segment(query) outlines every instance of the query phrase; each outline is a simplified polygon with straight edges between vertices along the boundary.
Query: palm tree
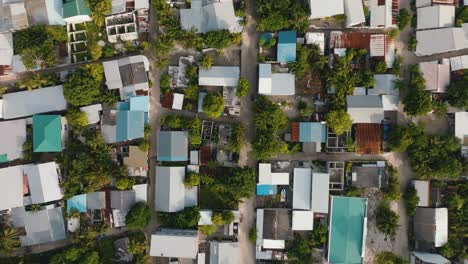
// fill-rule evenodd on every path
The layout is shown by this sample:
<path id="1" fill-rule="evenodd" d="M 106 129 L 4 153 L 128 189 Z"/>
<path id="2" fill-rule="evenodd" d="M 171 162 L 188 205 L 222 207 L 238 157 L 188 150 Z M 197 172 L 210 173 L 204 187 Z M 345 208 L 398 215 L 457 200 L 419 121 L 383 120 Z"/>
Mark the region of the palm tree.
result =
<path id="1" fill-rule="evenodd" d="M 3 226 L 2 230 L 0 232 L 0 250 L 9 253 L 14 249 L 20 246 L 20 242 L 19 237 L 21 234 L 20 230 L 18 229 L 13 228 L 9 226 Z"/>

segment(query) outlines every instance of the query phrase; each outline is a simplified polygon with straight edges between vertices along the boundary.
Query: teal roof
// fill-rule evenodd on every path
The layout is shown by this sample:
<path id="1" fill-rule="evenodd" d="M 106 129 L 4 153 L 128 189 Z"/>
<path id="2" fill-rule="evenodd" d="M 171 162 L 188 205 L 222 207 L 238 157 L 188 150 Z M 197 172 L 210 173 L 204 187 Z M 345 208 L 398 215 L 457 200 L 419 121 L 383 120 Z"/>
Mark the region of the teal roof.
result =
<path id="1" fill-rule="evenodd" d="M 299 128 L 299 141 L 302 142 L 318 142 L 325 143 L 326 141 L 326 136 L 327 132 L 326 129 L 326 125 L 319 122 L 301 122 Z"/>
<path id="2" fill-rule="evenodd" d="M 367 199 L 363 198 L 347 197 L 332 196 L 331 209 L 331 216 L 329 242 L 328 260 L 330 264 L 358 264 L 362 263 L 363 242 L 365 239 L 364 234 L 365 234 Z"/>
<path id="3" fill-rule="evenodd" d="M 88 15 L 88 16 L 92 13 L 87 5 L 86 0 L 63 0 L 62 11 L 63 18 L 67 18 L 75 16 L 84 15 Z"/>
<path id="4" fill-rule="evenodd" d="M 117 142 L 131 140 L 141 138 L 144 136 L 144 111 L 118 111 L 116 117 L 116 138 Z"/>
<path id="5" fill-rule="evenodd" d="M 67 200 L 67 212 L 69 212 L 73 210 L 75 210 L 79 212 L 86 212 L 87 210 L 87 205 L 86 194 L 80 194 L 82 195 L 78 195 L 74 196 Z"/>
<path id="6" fill-rule="evenodd" d="M 33 119 L 33 148 L 34 152 L 62 152 L 61 129 L 61 115 L 34 115 L 32 119 Z"/>
<path id="7" fill-rule="evenodd" d="M 9 160 L 7 154 L 1 154 L 0 157 L 0 163 L 8 162 Z"/>
<path id="8" fill-rule="evenodd" d="M 296 35 L 297 35 L 295 31 L 282 31 L 278 33 L 278 49 L 277 60 L 284 63 L 297 61 L 296 60 Z"/>
<path id="9" fill-rule="evenodd" d="M 149 108 L 149 100 L 148 96 L 136 96 L 134 97 L 130 97 L 129 101 L 130 105 L 130 110 L 135 111 L 139 111 L 148 112 Z"/>

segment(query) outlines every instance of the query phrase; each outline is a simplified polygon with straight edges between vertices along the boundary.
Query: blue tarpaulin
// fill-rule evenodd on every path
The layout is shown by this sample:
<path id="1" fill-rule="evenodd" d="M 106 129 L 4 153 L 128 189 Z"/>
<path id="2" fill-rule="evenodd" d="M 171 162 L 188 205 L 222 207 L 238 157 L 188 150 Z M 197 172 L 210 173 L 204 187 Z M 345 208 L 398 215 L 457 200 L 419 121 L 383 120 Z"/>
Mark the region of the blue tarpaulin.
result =
<path id="1" fill-rule="evenodd" d="M 67 200 L 67 212 L 71 212 L 69 211 L 75 210 L 79 212 L 85 212 L 87 211 L 86 194 L 80 194 L 82 195 L 77 195 Z"/>
<path id="2" fill-rule="evenodd" d="M 275 185 L 262 185 L 258 184 L 256 189 L 257 191 L 257 195 L 260 196 L 274 195 L 277 194 L 277 186 Z"/>

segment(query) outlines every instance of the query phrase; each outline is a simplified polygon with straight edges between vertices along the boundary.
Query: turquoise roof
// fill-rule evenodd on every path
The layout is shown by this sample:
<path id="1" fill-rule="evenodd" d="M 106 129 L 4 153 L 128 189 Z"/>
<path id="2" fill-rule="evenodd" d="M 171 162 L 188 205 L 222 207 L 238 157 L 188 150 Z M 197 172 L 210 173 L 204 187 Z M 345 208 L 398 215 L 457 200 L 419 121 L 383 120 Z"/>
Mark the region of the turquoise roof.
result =
<path id="1" fill-rule="evenodd" d="M 144 136 L 144 111 L 118 111 L 116 117 L 116 138 L 117 142 L 131 140 L 141 138 Z"/>
<path id="2" fill-rule="evenodd" d="M 130 103 L 128 102 L 117 102 L 117 104 L 116 109 L 119 110 L 130 110 Z"/>
<path id="3" fill-rule="evenodd" d="M 34 115 L 32 119 L 33 123 L 33 146 L 34 152 L 62 152 L 61 129 L 62 128 L 61 121 L 61 115 Z"/>
<path id="4" fill-rule="evenodd" d="M 1 154 L 0 157 L 0 163 L 8 162 L 9 160 L 7 154 Z"/>
<path id="5" fill-rule="evenodd" d="M 296 35 L 297 35 L 295 31 L 282 31 L 278 33 L 278 49 L 277 60 L 284 63 L 297 61 L 296 60 Z"/>
<path id="6" fill-rule="evenodd" d="M 63 18 L 67 18 L 82 15 L 88 15 L 88 16 L 92 13 L 87 5 L 86 0 L 63 0 L 62 8 L 62 14 Z"/>
<path id="7" fill-rule="evenodd" d="M 75 210 L 79 212 L 86 212 L 87 210 L 86 194 L 80 194 L 82 195 L 78 195 L 74 196 L 67 200 L 67 212 L 69 212 L 73 210 Z"/>
<path id="8" fill-rule="evenodd" d="M 129 101 L 130 105 L 130 110 L 135 111 L 139 111 L 148 112 L 149 108 L 149 100 L 148 96 L 137 96 L 135 97 L 130 97 Z"/>
<path id="9" fill-rule="evenodd" d="M 363 241 L 365 241 L 365 237 L 363 237 L 365 233 L 367 203 L 367 199 L 363 198 L 332 196 L 331 205 L 331 215 L 328 259 L 329 263 L 350 264 L 355 264 L 362 263 Z"/>
<path id="10" fill-rule="evenodd" d="M 326 133 L 327 135 L 326 125 L 319 122 L 301 122 L 299 128 L 299 141 L 302 142 L 318 142 L 325 143 L 326 141 Z"/>

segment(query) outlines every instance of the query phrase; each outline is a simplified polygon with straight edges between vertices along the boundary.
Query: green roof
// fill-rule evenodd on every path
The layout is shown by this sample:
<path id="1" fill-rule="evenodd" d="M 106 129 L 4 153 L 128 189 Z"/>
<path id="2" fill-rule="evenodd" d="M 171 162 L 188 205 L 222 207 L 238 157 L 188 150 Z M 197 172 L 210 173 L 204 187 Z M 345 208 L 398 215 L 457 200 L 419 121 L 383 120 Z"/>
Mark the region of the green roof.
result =
<path id="1" fill-rule="evenodd" d="M 34 115 L 33 118 L 33 146 L 34 152 L 62 152 L 61 131 L 61 115 Z"/>
<path id="2" fill-rule="evenodd" d="M 63 4 L 62 6 L 63 10 L 62 12 L 63 18 L 67 18 L 80 15 L 90 15 L 91 13 L 90 9 L 89 8 L 86 3 L 86 0 L 63 0 Z"/>

